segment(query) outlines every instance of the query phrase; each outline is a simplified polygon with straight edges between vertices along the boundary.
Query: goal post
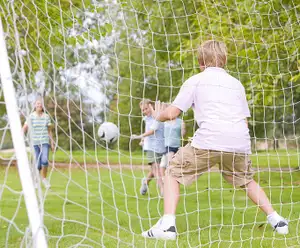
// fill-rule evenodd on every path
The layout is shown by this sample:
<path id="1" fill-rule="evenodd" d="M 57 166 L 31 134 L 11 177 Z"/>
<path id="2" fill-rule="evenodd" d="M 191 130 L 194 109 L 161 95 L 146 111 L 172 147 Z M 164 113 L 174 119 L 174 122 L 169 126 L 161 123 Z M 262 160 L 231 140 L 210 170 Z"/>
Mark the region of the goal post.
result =
<path id="1" fill-rule="evenodd" d="M 29 162 L 26 150 L 25 141 L 23 136 L 21 123 L 13 84 L 5 42 L 5 40 L 2 23 L 0 18 L 0 71 L 1 81 L 7 112 L 14 148 L 17 160 L 19 174 L 22 186 L 26 207 L 31 230 L 33 247 L 42 248 L 46 248 L 47 244 L 43 225 L 43 221 L 36 194 Z"/>

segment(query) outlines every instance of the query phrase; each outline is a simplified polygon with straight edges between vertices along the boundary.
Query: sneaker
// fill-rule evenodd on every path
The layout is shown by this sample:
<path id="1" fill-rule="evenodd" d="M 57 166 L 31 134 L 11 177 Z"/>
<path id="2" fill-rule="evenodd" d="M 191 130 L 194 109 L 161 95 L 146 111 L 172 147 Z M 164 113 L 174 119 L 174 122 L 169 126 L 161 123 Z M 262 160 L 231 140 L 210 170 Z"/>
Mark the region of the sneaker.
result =
<path id="1" fill-rule="evenodd" d="M 141 182 L 140 193 L 141 195 L 145 195 L 147 193 L 148 189 L 148 185 L 146 183 L 146 178 L 143 178 Z"/>
<path id="2" fill-rule="evenodd" d="M 44 185 L 44 187 L 48 189 L 48 188 L 52 187 L 51 186 L 49 182 L 45 177 L 42 181 Z"/>
<path id="3" fill-rule="evenodd" d="M 156 226 L 153 227 L 147 231 L 143 232 L 142 235 L 145 238 L 157 239 L 168 240 L 176 240 L 176 237 L 177 235 L 175 226 L 171 226 L 168 228 L 167 229 L 163 229 L 158 226 L 154 227 Z"/>
<path id="4" fill-rule="evenodd" d="M 285 235 L 289 233 L 288 226 L 288 222 L 284 219 L 282 220 L 277 223 L 273 227 L 276 232 L 280 234 Z"/>

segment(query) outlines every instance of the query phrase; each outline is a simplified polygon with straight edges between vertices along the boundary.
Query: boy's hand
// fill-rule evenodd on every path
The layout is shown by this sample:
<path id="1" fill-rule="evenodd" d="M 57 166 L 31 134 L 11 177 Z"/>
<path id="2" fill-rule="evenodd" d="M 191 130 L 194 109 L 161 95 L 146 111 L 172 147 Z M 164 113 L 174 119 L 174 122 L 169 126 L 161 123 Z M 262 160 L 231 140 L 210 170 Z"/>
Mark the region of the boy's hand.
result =
<path id="1" fill-rule="evenodd" d="M 153 108 L 150 104 L 150 108 L 152 113 L 153 118 L 157 120 L 159 116 L 159 115 L 165 108 L 165 104 L 163 102 L 157 101 L 155 102 L 155 106 L 154 110 Z"/>
<path id="2" fill-rule="evenodd" d="M 130 139 L 131 137 L 131 140 L 142 139 L 143 138 L 142 135 L 131 135 Z"/>

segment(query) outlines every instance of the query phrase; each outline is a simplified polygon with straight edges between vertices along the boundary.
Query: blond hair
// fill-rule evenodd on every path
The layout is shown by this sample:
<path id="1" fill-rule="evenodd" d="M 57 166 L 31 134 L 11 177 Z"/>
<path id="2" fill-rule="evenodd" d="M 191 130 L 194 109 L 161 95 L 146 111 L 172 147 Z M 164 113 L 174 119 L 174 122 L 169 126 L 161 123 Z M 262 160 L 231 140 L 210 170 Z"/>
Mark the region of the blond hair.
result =
<path id="1" fill-rule="evenodd" d="M 149 99 L 142 99 L 144 100 L 140 101 L 139 106 L 146 105 L 150 105 L 148 104 L 153 105 L 153 101 L 152 101 Z"/>
<path id="2" fill-rule="evenodd" d="M 198 61 L 200 66 L 209 67 L 224 67 L 226 63 L 227 59 L 227 51 L 226 46 L 223 42 L 211 40 L 207 40 L 209 41 L 205 41 L 203 44 L 202 43 L 198 49 Z"/>

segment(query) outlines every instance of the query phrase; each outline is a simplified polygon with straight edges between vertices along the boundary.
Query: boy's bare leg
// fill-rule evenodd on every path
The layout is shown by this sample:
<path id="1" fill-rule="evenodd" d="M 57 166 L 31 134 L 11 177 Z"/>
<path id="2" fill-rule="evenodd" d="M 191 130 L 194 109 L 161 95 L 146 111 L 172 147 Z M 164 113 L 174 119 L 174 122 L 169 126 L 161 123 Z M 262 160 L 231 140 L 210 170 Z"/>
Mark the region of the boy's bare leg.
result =
<path id="1" fill-rule="evenodd" d="M 147 193 L 148 189 L 149 182 L 154 178 L 153 167 L 152 165 L 151 168 L 151 169 L 147 175 L 147 177 L 142 179 L 140 190 L 140 194 L 143 195 L 145 195 Z"/>
<path id="2" fill-rule="evenodd" d="M 175 215 L 178 202 L 179 202 L 180 194 L 180 185 L 172 176 L 166 175 L 164 181 L 164 214 L 167 215 Z"/>
<path id="3" fill-rule="evenodd" d="M 267 219 L 271 226 L 280 234 L 288 234 L 289 230 L 288 229 L 288 222 L 274 210 L 267 196 L 264 191 L 255 180 L 250 181 L 247 185 L 242 186 L 242 188 L 246 191 L 247 195 L 252 201 L 254 203 L 267 215 Z M 233 178 L 229 176 L 229 178 L 227 175 L 227 179 L 233 181 Z"/>
<path id="4" fill-rule="evenodd" d="M 256 181 L 255 182 L 254 180 L 249 183 L 246 186 L 242 187 L 246 192 L 248 196 L 252 201 L 254 203 L 267 215 L 269 215 L 274 212 L 274 210 L 268 198 L 263 190 Z"/>
<path id="5" fill-rule="evenodd" d="M 160 174 L 162 177 L 163 179 L 164 177 L 166 168 L 162 167 L 160 167 Z"/>
<path id="6" fill-rule="evenodd" d="M 144 231 L 142 234 L 143 237 L 150 238 L 167 239 L 174 240 L 176 239 L 175 214 L 177 206 L 179 200 L 180 184 L 171 176 L 167 175 L 165 176 L 164 189 L 165 194 L 164 201 L 164 214 L 162 218 L 150 229 L 148 231 Z"/>
<path id="7" fill-rule="evenodd" d="M 148 186 L 149 184 L 149 182 L 154 178 L 154 174 L 152 170 L 152 168 L 147 175 L 146 180 L 145 178 L 145 182 Z"/>
<path id="8" fill-rule="evenodd" d="M 157 181 L 157 184 L 159 188 L 160 192 L 162 192 L 163 186 L 162 176 L 161 176 L 159 164 L 155 163 L 153 163 L 152 166 L 153 172 L 155 177 Z"/>
<path id="9" fill-rule="evenodd" d="M 162 181 L 164 184 L 164 178 L 166 169 L 169 165 L 169 163 L 174 155 L 174 152 L 170 152 L 165 155 L 166 157 L 166 164 L 163 165 L 167 167 L 160 167 L 160 172 L 162 177 Z M 161 191 L 161 194 L 164 194 L 164 185 L 162 188 L 163 191 Z"/>

